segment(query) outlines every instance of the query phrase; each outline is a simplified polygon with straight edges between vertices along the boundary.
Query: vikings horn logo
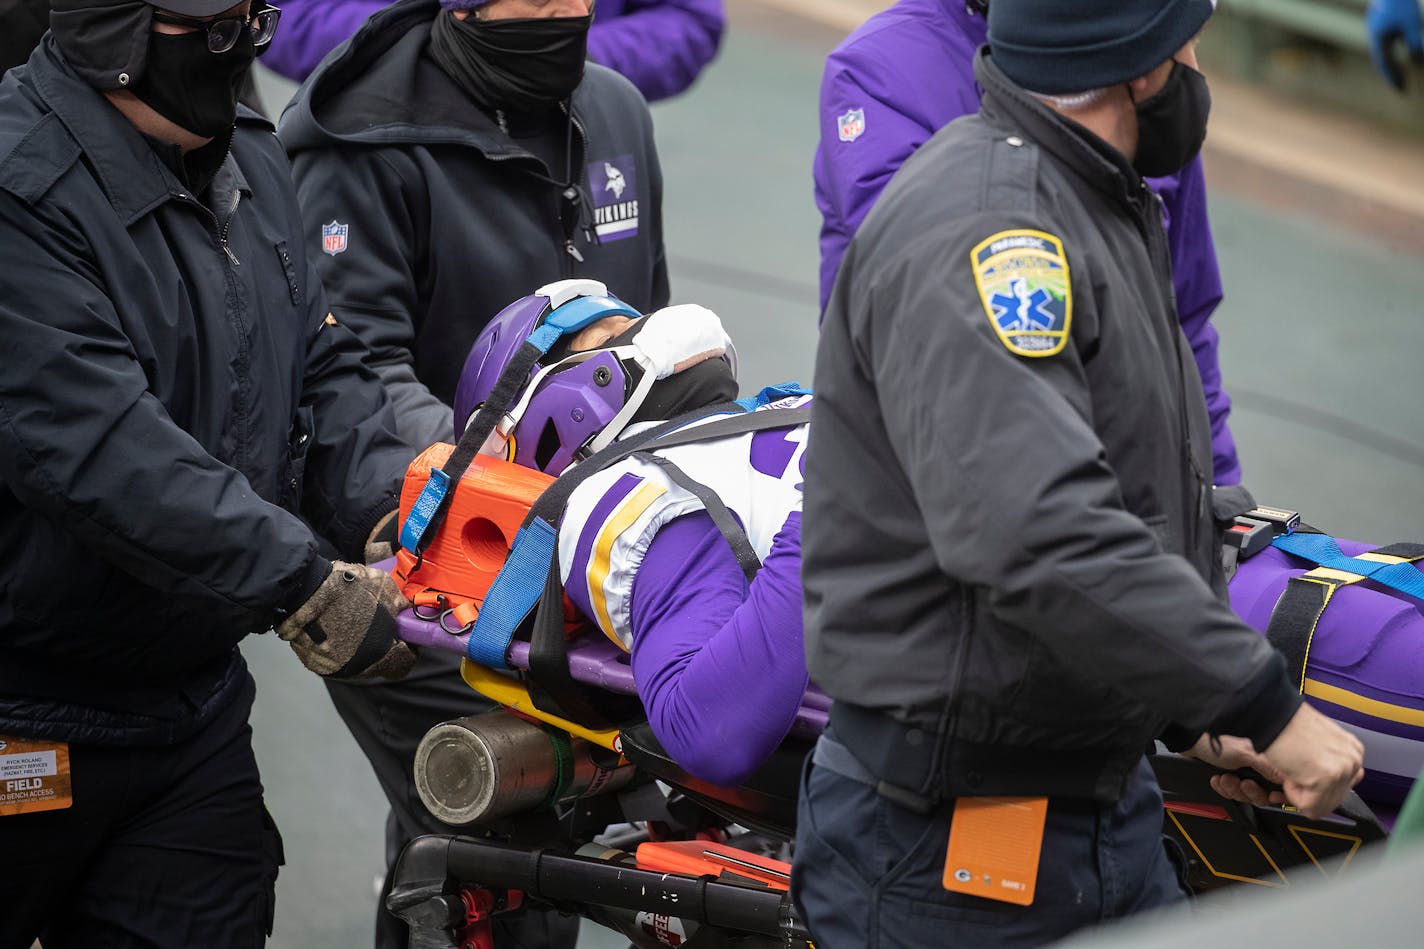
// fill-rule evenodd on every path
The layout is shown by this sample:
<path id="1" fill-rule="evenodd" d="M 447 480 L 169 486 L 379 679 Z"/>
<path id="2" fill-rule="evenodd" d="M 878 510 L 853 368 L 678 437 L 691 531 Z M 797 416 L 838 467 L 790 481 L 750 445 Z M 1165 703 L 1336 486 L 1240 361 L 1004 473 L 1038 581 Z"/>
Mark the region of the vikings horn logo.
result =
<path id="1" fill-rule="evenodd" d="M 604 170 L 606 178 L 605 190 L 613 190 L 615 200 L 621 199 L 622 194 L 626 187 L 626 181 L 621 171 L 609 162 L 604 162 Z"/>

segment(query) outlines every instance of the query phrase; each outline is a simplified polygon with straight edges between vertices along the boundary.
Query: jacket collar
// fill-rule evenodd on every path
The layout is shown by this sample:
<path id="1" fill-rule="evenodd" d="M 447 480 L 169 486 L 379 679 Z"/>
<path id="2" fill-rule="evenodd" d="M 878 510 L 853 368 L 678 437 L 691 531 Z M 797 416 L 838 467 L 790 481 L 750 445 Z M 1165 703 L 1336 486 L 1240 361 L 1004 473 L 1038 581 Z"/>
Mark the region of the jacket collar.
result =
<path id="1" fill-rule="evenodd" d="M 994 64 L 988 46 L 979 49 L 974 65 L 975 76 L 984 91 L 979 113 L 987 123 L 1006 131 L 1017 131 L 1051 154 L 1090 185 L 1137 211 L 1142 207 L 1145 184 L 1126 157 L 1084 127 L 1061 116 L 1015 84 Z"/>
<path id="2" fill-rule="evenodd" d="M 41 97 L 61 122 L 87 158 L 109 202 L 126 227 L 163 202 L 186 191 L 141 132 L 98 91 L 79 78 L 65 62 L 51 35 L 46 35 L 40 50 L 29 61 L 30 74 Z M 251 193 L 250 187 L 231 153 L 213 179 L 214 196 L 220 188 Z"/>
<path id="3" fill-rule="evenodd" d="M 427 48 L 433 20 L 443 10 L 435 0 L 400 0 L 373 15 L 349 41 L 311 75 L 281 117 L 278 135 L 289 154 L 342 142 L 356 142 L 373 145 L 441 144 L 469 146 L 491 159 L 534 157 L 473 103 L 428 57 Z M 583 114 L 588 76 L 574 91 L 570 107 L 575 116 Z"/>

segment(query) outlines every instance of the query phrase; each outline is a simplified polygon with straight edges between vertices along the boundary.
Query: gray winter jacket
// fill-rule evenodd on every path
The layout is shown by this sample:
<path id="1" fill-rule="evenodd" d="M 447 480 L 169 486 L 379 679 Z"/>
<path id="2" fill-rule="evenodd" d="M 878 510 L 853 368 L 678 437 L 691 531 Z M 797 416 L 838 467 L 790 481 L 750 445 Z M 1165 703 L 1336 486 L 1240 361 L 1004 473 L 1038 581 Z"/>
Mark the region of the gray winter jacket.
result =
<path id="1" fill-rule="evenodd" d="M 922 794 L 1062 794 L 1112 800 L 1143 749 L 1173 723 L 1187 736 L 1208 728 L 1251 737 L 1264 748 L 1299 704 L 1277 655 L 1227 607 L 1210 501 L 1211 435 L 1201 384 L 1175 313 L 1168 249 L 1158 201 L 1120 154 L 1011 85 L 983 51 L 975 67 L 985 92 L 981 114 L 952 122 L 907 161 L 851 244 L 828 308 L 816 364 L 813 440 L 807 452 L 804 564 L 809 672 L 839 703 L 831 727 L 881 777 Z"/>

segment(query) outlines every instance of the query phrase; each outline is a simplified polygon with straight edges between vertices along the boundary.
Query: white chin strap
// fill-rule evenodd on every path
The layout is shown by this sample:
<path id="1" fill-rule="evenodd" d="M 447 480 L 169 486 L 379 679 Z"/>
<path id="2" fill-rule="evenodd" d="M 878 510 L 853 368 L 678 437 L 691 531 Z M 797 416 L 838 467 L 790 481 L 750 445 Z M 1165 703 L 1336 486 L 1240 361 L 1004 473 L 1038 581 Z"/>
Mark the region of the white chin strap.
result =
<path id="1" fill-rule="evenodd" d="M 738 371 L 735 349 L 718 316 L 711 310 L 696 304 L 682 304 L 661 309 L 639 320 L 639 330 L 628 344 L 612 348 L 602 348 L 574 353 L 538 371 L 524 387 L 519 398 L 504 416 L 481 448 L 481 454 L 507 458 L 508 437 L 522 418 L 530 402 L 547 376 L 564 367 L 577 364 L 603 353 L 610 353 L 620 360 L 633 360 L 643 371 L 637 386 L 618 413 L 578 455 L 585 456 L 595 453 L 612 442 L 623 430 L 641 406 L 656 382 L 707 358 L 723 358 L 729 363 L 734 380 Z"/>

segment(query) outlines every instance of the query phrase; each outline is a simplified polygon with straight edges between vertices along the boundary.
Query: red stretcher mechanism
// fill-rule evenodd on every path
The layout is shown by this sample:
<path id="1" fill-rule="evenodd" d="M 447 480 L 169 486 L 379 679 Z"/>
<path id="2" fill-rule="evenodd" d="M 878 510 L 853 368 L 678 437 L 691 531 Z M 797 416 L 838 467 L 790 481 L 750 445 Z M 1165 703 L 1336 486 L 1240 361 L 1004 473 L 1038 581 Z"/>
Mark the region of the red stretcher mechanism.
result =
<path id="1" fill-rule="evenodd" d="M 702 840 L 644 842 L 636 850 L 637 865 L 642 869 L 695 876 L 735 877 L 763 884 L 769 888 L 784 891 L 789 890 L 792 868 L 790 864 L 729 846 Z"/>

